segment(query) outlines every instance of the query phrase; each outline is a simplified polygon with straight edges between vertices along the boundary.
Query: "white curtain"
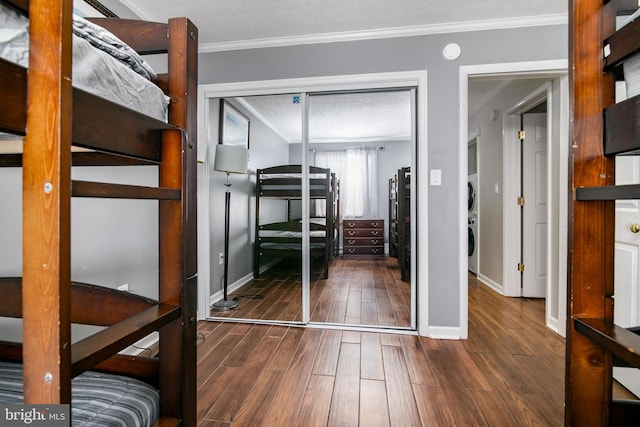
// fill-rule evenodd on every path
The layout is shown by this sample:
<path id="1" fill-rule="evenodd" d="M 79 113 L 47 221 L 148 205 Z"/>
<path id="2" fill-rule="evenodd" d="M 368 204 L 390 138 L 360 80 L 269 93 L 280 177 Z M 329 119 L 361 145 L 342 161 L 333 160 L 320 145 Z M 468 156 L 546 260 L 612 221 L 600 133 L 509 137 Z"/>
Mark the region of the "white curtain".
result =
<path id="1" fill-rule="evenodd" d="M 319 167 L 330 168 L 336 175 L 340 182 L 340 203 L 342 216 L 346 218 L 375 218 L 379 217 L 378 206 L 378 184 L 377 148 L 358 148 L 315 150 L 315 165 Z M 324 203 L 316 203 L 318 215 L 324 215 Z"/>

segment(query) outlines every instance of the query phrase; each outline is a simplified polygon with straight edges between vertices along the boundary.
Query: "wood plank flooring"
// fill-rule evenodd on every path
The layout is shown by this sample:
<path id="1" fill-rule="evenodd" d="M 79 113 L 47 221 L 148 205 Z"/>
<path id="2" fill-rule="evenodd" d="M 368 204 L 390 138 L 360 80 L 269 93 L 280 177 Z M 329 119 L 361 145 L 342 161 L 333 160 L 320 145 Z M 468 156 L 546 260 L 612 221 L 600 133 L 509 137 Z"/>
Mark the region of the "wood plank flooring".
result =
<path id="1" fill-rule="evenodd" d="M 503 298 L 471 278 L 469 288 L 469 339 L 460 341 L 427 339 L 418 336 L 293 327 L 214 322 L 199 322 L 198 373 L 198 419 L 200 427 L 245 426 L 368 426 L 559 426 L 563 424 L 565 340 L 544 326 L 544 300 Z"/>
<path id="2" fill-rule="evenodd" d="M 310 287 L 311 321 L 316 322 L 368 326 L 399 327 L 410 328 L 410 312 L 411 294 L 410 283 L 400 280 L 400 272 L 397 259 L 388 257 L 381 260 L 345 260 L 337 256 L 331 263 L 329 279 L 321 279 L 318 271 L 313 274 Z M 302 291 L 300 277 L 300 268 L 294 259 L 293 262 L 283 262 L 228 296 L 231 300 L 234 296 L 239 298 L 238 309 L 225 312 L 212 312 L 211 316 L 252 319 L 288 321 L 302 321 Z"/>

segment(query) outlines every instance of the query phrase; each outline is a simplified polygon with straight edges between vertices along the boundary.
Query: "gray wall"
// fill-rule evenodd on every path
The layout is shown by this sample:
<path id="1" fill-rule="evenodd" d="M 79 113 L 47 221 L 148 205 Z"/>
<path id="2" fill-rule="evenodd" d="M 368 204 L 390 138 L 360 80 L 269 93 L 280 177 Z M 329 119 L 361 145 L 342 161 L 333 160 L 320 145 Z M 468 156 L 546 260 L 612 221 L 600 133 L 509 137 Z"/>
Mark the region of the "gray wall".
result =
<path id="1" fill-rule="evenodd" d="M 158 202 L 110 199 L 74 198 L 71 203 L 71 280 L 115 288 L 128 283 L 130 292 L 157 299 L 158 275 Z M 0 206 L 0 277 L 22 276 L 22 170 L 18 168 L 0 168 L 0 198 L 3 202 Z M 157 167 L 153 166 L 135 167 L 74 167 L 71 178 L 91 181 L 123 183 L 147 186 L 157 186 Z M 0 317 L 0 339 L 19 340 L 21 336 L 21 322 Z M 74 341 L 87 335 L 89 328 L 72 328 L 72 337 Z"/>
<path id="2" fill-rule="evenodd" d="M 247 175 L 230 175 L 231 191 L 229 261 L 229 286 L 253 271 L 253 249 L 255 218 L 255 199 L 256 169 L 281 164 L 289 164 L 289 150 L 287 142 L 261 122 L 241 105 L 233 100 L 228 100 L 239 110 L 250 118 L 250 151 Z M 210 106 L 211 134 L 209 139 L 212 145 L 209 150 L 210 160 L 209 184 L 210 194 L 210 249 L 211 263 L 210 296 L 222 289 L 224 270 L 223 265 L 218 265 L 218 254 L 224 252 L 224 207 L 226 174 L 213 170 L 215 155 L 215 146 L 218 140 L 217 128 L 219 100 L 212 100 Z M 271 220 L 283 220 L 286 205 L 278 201 L 261 203 L 261 217 L 264 222 Z"/>
<path id="3" fill-rule="evenodd" d="M 459 279 L 460 275 L 460 219 L 458 168 L 460 154 L 458 149 L 459 133 L 458 124 L 459 66 L 466 65 L 557 59 L 567 59 L 567 25 L 549 26 L 398 38 L 208 53 L 201 54 L 199 60 L 199 84 L 205 84 L 338 75 L 421 70 L 428 70 L 428 112 L 417 112 L 427 115 L 429 168 L 442 169 L 442 186 L 429 188 L 427 183 L 421 183 L 421 191 L 429 190 L 429 223 L 417 227 L 428 227 L 429 245 L 428 275 L 429 279 L 429 325 L 439 327 L 459 327 L 460 311 Z M 442 47 L 451 42 L 457 42 L 462 47 L 462 56 L 456 61 L 446 62 L 441 55 Z M 424 141 L 419 141 L 418 151 L 423 148 Z"/>
<path id="4" fill-rule="evenodd" d="M 124 284 L 129 284 L 131 292 L 157 299 L 158 273 L 158 203 L 153 201 L 141 201 L 109 199 L 73 198 L 71 205 L 72 226 L 71 231 L 72 280 L 97 284 L 114 288 Z M 21 205 L 22 171 L 18 168 L 0 168 L 0 199 L 12 201 L 0 207 L 0 276 L 22 276 L 22 214 Z M 157 186 L 157 166 L 143 167 L 75 167 L 72 172 L 72 179 L 108 182 L 126 183 L 136 185 Z"/>

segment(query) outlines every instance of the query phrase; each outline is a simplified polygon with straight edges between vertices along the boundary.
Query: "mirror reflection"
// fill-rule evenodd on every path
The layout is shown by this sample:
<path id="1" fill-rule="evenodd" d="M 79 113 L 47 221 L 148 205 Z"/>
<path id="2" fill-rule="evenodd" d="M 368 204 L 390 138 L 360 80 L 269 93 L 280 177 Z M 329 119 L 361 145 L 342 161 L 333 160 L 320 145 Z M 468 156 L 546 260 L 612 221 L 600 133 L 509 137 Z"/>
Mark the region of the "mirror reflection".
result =
<path id="1" fill-rule="evenodd" d="M 249 139 L 248 175 L 231 176 L 232 187 L 227 276 L 215 258 L 211 266 L 211 300 L 222 299 L 225 276 L 228 284 L 228 299 L 238 302 L 231 310 L 212 310 L 212 317 L 302 322 L 303 304 L 308 306 L 311 322 L 381 327 L 409 328 L 411 324 L 411 262 L 412 246 L 411 231 L 412 203 L 411 174 L 412 154 L 415 150 L 412 90 L 395 90 L 337 93 L 296 94 L 227 98 L 221 105 L 230 104 L 248 120 Z M 211 257 L 222 251 L 224 238 L 222 204 L 226 176 L 218 172 L 211 172 Z M 306 257 L 309 263 L 309 301 L 304 301 L 302 287 L 302 264 Z M 308 141 L 303 141 L 303 103 L 308 103 Z M 212 111 L 209 128 L 219 129 L 221 120 L 219 111 Z M 302 234 L 308 231 L 308 246 L 303 246 Z M 303 179 L 308 183 L 307 197 L 303 197 Z M 303 153 L 309 167 L 302 170 Z M 220 142 L 212 130 L 211 141 Z"/>

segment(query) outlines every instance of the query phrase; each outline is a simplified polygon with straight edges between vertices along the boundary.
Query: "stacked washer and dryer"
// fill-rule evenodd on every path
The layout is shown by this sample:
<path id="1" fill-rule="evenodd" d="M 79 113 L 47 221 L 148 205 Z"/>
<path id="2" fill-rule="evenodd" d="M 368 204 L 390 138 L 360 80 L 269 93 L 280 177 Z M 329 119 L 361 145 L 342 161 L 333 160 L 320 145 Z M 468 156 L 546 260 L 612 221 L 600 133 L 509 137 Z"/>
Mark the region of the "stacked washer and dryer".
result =
<path id="1" fill-rule="evenodd" d="M 471 273 L 478 274 L 478 173 L 477 148 L 478 138 L 476 137 L 469 141 L 468 150 L 468 257 L 468 269 Z"/>
<path id="2" fill-rule="evenodd" d="M 478 249 L 477 245 L 478 241 L 477 237 L 478 235 L 477 192 L 477 174 L 468 175 L 468 253 L 469 257 L 468 262 L 468 270 L 477 275 L 478 267 L 478 257 L 477 255 Z"/>

